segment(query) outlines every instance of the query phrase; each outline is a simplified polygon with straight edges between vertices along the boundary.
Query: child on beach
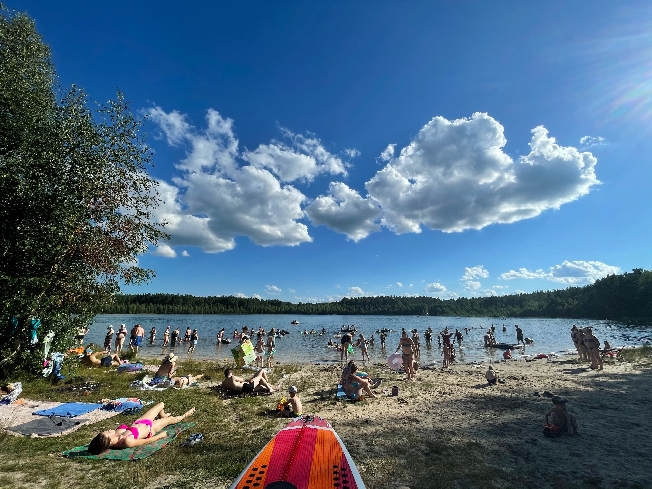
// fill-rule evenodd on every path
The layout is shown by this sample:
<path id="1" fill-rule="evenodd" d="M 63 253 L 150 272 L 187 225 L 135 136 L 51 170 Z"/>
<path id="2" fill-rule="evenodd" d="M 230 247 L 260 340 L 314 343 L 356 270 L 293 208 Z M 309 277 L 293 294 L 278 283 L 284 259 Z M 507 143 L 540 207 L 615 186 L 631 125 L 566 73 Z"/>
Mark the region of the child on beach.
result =
<path id="1" fill-rule="evenodd" d="M 111 346 L 113 339 L 114 331 L 112 325 L 107 326 L 107 331 L 104 342 L 104 346 L 105 352 L 110 353 L 111 353 Z"/>
<path id="2" fill-rule="evenodd" d="M 294 418 L 302 415 L 302 405 L 301 400 L 298 394 L 298 390 L 296 386 L 290 386 L 288 390 L 289 395 L 289 399 L 287 401 L 281 414 L 283 417 L 287 417 Z"/>
<path id="3" fill-rule="evenodd" d="M 443 350 L 442 354 L 443 358 L 443 364 L 442 366 L 444 369 L 449 368 L 450 364 L 450 351 L 451 353 L 450 345 L 445 343 L 443 346 Z"/>
<path id="4" fill-rule="evenodd" d="M 544 429 L 544 434 L 547 436 L 553 436 L 556 434 L 566 434 L 570 435 L 579 434 L 575 417 L 567 411 L 566 403 L 569 402 L 565 398 L 558 396 L 553 396 L 552 399 L 554 406 L 551 410 L 546 413 L 544 420 L 546 425 Z"/>
<path id="5" fill-rule="evenodd" d="M 497 374 L 492 365 L 489 365 L 488 369 L 486 372 L 485 377 L 489 385 L 495 385 L 498 379 Z"/>
<path id="6" fill-rule="evenodd" d="M 150 331 L 150 335 L 149 340 L 150 345 L 153 345 L 155 341 L 157 332 L 155 327 L 152 327 Z"/>
<path id="7" fill-rule="evenodd" d="M 122 350 L 127 333 L 126 325 L 125 324 L 121 324 L 120 328 L 116 336 L 115 344 L 115 348 L 116 354 L 120 353 Z"/>
<path id="8" fill-rule="evenodd" d="M 163 347 L 164 347 L 168 346 L 170 338 L 170 326 L 167 326 L 165 331 L 164 332 L 163 343 Z"/>

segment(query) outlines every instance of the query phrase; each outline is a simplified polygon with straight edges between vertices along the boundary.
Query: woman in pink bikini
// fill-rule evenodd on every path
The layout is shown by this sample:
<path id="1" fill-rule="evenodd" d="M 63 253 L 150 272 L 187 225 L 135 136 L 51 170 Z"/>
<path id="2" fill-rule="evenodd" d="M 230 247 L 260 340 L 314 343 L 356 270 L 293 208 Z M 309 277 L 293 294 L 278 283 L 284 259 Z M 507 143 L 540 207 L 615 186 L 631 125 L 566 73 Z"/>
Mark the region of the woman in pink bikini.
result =
<path id="1" fill-rule="evenodd" d="M 99 433 L 90 443 L 87 451 L 93 455 L 97 455 L 105 451 L 110 448 L 117 449 L 136 447 L 150 443 L 166 437 L 167 433 L 162 430 L 169 425 L 177 423 L 194 413 L 195 409 L 191 409 L 181 416 L 172 416 L 164 412 L 164 403 L 160 402 L 150 409 L 142 416 L 136 420 L 129 426 L 123 424 L 119 426 L 114 430 L 110 430 Z"/>

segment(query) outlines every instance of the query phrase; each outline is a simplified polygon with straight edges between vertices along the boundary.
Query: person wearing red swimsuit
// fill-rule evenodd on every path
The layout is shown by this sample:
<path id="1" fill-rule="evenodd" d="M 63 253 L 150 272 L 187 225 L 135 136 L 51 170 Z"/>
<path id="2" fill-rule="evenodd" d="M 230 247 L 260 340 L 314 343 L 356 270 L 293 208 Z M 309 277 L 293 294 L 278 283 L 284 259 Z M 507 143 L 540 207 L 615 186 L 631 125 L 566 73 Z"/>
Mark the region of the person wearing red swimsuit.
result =
<path id="1" fill-rule="evenodd" d="M 90 443 L 88 447 L 89 454 L 97 455 L 105 451 L 110 448 L 115 449 L 119 449 L 136 447 L 150 443 L 166 437 L 167 433 L 163 429 L 169 425 L 177 423 L 194 413 L 195 409 L 193 408 L 180 416 L 172 416 L 164 411 L 164 403 L 162 402 L 155 405 L 135 421 L 129 426 L 124 424 L 119 426 L 113 430 L 109 430 L 99 433 Z"/>

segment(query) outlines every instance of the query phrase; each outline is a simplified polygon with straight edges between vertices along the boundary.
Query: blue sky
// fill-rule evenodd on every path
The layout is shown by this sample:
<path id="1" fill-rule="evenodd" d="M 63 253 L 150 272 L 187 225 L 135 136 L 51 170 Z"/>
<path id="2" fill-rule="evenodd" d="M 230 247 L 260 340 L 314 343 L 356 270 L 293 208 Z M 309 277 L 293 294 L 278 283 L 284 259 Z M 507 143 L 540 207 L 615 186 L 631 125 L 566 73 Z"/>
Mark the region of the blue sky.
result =
<path id="1" fill-rule="evenodd" d="M 325 301 L 364 295 L 426 295 L 444 298 L 496 295 L 589 284 L 607 274 L 652 267 L 651 238 L 652 9 L 648 2 L 232 2 L 52 2 L 17 0 L 7 6 L 30 14 L 51 51 L 62 84 L 82 86 L 93 100 L 109 100 L 120 89 L 138 113 L 149 117 L 144 129 L 155 152 L 152 176 L 159 180 L 163 202 L 156 215 L 165 221 L 172 240 L 138 259 L 141 265 L 157 270 L 157 278 L 147 286 L 127 287 L 124 291 L 256 296 L 298 302 Z"/>

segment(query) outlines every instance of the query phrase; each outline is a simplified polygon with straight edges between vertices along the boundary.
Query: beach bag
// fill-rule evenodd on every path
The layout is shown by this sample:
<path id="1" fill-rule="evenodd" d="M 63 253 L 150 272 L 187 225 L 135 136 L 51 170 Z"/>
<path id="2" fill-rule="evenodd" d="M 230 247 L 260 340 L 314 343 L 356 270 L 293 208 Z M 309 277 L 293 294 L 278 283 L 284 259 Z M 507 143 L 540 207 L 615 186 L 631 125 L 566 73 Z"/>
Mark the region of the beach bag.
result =
<path id="1" fill-rule="evenodd" d="M 553 438 L 561 435 L 561 432 L 560 427 L 550 424 L 546 424 L 544 427 L 543 432 L 544 436 L 551 438 Z"/>

